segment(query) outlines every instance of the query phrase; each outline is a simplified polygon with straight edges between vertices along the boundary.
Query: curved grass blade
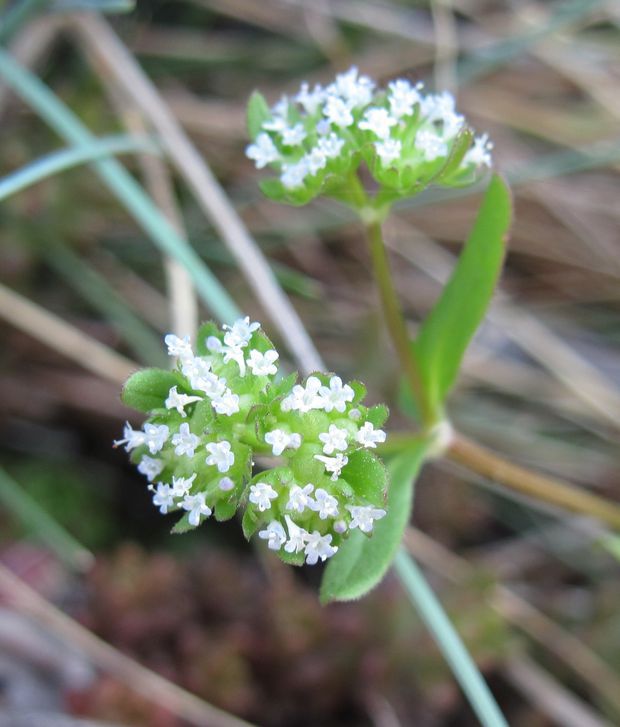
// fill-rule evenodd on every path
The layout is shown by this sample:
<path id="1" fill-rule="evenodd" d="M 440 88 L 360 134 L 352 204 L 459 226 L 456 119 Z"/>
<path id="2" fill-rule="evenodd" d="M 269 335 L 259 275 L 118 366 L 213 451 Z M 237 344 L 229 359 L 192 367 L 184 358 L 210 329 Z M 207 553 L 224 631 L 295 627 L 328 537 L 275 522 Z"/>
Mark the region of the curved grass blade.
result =
<path id="1" fill-rule="evenodd" d="M 421 618 L 433 636 L 479 719 L 483 727 L 509 727 L 494 699 L 486 682 L 443 609 L 417 565 L 405 550 L 400 549 L 395 559 L 395 568 L 410 599 L 417 609 Z"/>
<path id="2" fill-rule="evenodd" d="M 189 272 L 199 294 L 217 319 L 229 323 L 239 317 L 239 310 L 228 293 L 186 240 L 177 233 L 168 220 L 153 203 L 151 199 L 123 166 L 113 159 L 101 159 L 93 162 L 94 169 L 152 240 L 163 252 L 176 260 Z M 39 79 L 18 63 L 4 50 L 0 49 L 0 73 L 17 94 L 39 114 L 51 128 L 69 143 L 78 147 L 92 144 L 96 138 L 71 110 Z"/>

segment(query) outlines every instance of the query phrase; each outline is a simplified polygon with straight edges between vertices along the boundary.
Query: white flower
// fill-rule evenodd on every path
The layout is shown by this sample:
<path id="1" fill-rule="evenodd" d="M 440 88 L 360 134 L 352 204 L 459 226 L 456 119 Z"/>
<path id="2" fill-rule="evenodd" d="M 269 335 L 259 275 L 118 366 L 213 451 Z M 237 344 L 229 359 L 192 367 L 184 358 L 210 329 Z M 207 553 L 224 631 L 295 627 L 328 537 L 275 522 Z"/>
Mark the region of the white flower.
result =
<path id="1" fill-rule="evenodd" d="M 356 434 L 356 441 L 366 448 L 376 448 L 377 443 L 382 443 L 386 441 L 386 433 L 380 429 L 375 429 L 373 424 L 367 421 Z"/>
<path id="2" fill-rule="evenodd" d="M 221 341 L 218 337 L 212 335 L 207 337 L 206 342 L 206 346 L 208 350 L 214 353 L 220 352 L 223 345 Z"/>
<path id="3" fill-rule="evenodd" d="M 114 445 L 115 447 L 120 445 L 125 444 L 125 451 L 128 452 L 146 443 L 146 436 L 144 432 L 140 430 L 134 430 L 128 422 L 124 425 L 123 435 L 123 439 L 115 440 Z"/>
<path id="4" fill-rule="evenodd" d="M 311 505 L 312 509 L 318 512 L 320 519 L 324 520 L 329 517 L 333 518 L 338 516 L 339 512 L 338 505 L 338 500 L 322 488 L 317 488 L 314 494 L 315 500 L 314 505 Z"/>
<path id="5" fill-rule="evenodd" d="M 153 481 L 162 471 L 165 465 L 161 460 L 144 455 L 141 459 L 137 468 L 140 473 L 145 475 L 149 481 Z"/>
<path id="6" fill-rule="evenodd" d="M 225 492 L 232 490 L 235 486 L 234 481 L 228 477 L 224 477 L 220 479 L 218 485 L 219 489 Z"/>
<path id="7" fill-rule="evenodd" d="M 297 146 L 301 144 L 307 135 L 303 125 L 299 123 L 295 125 L 296 126 L 284 128 L 281 133 L 283 144 L 287 146 Z"/>
<path id="8" fill-rule="evenodd" d="M 342 534 L 347 531 L 347 526 L 345 521 L 341 520 L 334 522 L 333 528 L 334 532 L 339 533 L 337 534 Z"/>
<path id="9" fill-rule="evenodd" d="M 392 139 L 387 139 L 380 142 L 376 142 L 374 146 L 378 156 L 379 156 L 383 165 L 389 165 L 401 156 L 402 149 L 402 145 L 401 141 Z"/>
<path id="10" fill-rule="evenodd" d="M 314 484 L 308 484 L 302 488 L 296 484 L 292 486 L 289 492 L 289 499 L 286 505 L 286 509 L 296 511 L 301 514 L 307 507 L 312 508 L 314 502 L 310 496 L 314 489 Z"/>
<path id="11" fill-rule="evenodd" d="M 163 447 L 169 436 L 169 429 L 167 425 L 157 425 L 146 423 L 143 428 L 145 433 L 145 443 L 148 447 L 151 454 L 154 454 L 160 451 Z"/>
<path id="12" fill-rule="evenodd" d="M 267 483 L 262 482 L 251 486 L 250 488 L 249 501 L 257 506 L 258 510 L 261 512 L 271 508 L 271 500 L 279 496 L 272 486 Z"/>
<path id="13" fill-rule="evenodd" d="M 354 118 L 349 107 L 341 98 L 330 95 L 327 99 L 324 109 L 324 117 L 331 123 L 342 128 L 347 127 L 353 124 Z"/>
<path id="14" fill-rule="evenodd" d="M 227 389 L 225 377 L 219 377 L 212 372 L 207 372 L 204 376 L 198 377 L 193 381 L 192 386 L 196 389 L 202 391 L 211 399 L 215 399 L 223 395 Z"/>
<path id="15" fill-rule="evenodd" d="M 445 91 L 440 94 L 430 94 L 422 98 L 420 102 L 423 115 L 427 117 L 429 121 L 442 121 L 447 117 L 455 113 L 455 100 L 453 95 L 449 91 Z"/>
<path id="16" fill-rule="evenodd" d="M 229 441 L 224 440 L 220 442 L 211 442 L 206 445 L 206 449 L 210 453 L 206 460 L 206 464 L 217 467 L 218 470 L 221 474 L 227 472 L 234 463 L 235 458 L 234 454 L 231 450 L 231 445 Z"/>
<path id="17" fill-rule="evenodd" d="M 173 493 L 169 485 L 161 482 L 158 483 L 152 499 L 154 505 L 159 508 L 159 512 L 162 514 L 166 514 L 169 508 L 174 506 Z"/>
<path id="18" fill-rule="evenodd" d="M 339 428 L 337 426 L 332 424 L 329 428 L 328 432 L 319 434 L 319 439 L 323 444 L 323 452 L 328 455 L 331 455 L 335 450 L 346 451 L 348 444 L 347 442 L 348 430 Z"/>
<path id="19" fill-rule="evenodd" d="M 260 328 L 260 323 L 256 322 L 250 322 L 250 316 L 238 319 L 231 325 L 224 324 L 223 327 L 227 332 L 224 337 L 224 342 L 229 346 L 237 346 L 244 347 L 249 343 L 254 332 Z"/>
<path id="20" fill-rule="evenodd" d="M 355 421 L 359 420 L 361 418 L 361 414 L 360 410 L 356 408 L 352 408 L 348 413 L 348 417 L 352 420 Z"/>
<path id="21" fill-rule="evenodd" d="M 287 120 L 289 107 L 289 98 L 284 94 L 279 101 L 272 107 L 272 118 L 266 121 L 262 124 L 262 128 L 270 131 L 281 132 L 288 124 Z"/>
<path id="22" fill-rule="evenodd" d="M 168 409 L 176 409 L 179 414 L 183 417 L 187 416 L 183 408 L 187 405 L 196 402 L 201 401 L 201 397 L 178 393 L 177 386 L 172 386 L 169 391 L 168 397 L 165 402 L 165 407 Z"/>
<path id="23" fill-rule="evenodd" d="M 343 385 L 342 380 L 337 376 L 332 376 L 329 383 L 329 387 L 321 385 L 319 394 L 322 401 L 322 405 L 326 412 L 330 412 L 334 409 L 339 412 L 344 412 L 346 408 L 346 403 L 352 401 L 354 397 L 354 390 L 348 385 Z"/>
<path id="24" fill-rule="evenodd" d="M 189 512 L 188 522 L 195 527 L 200 524 L 201 517 L 209 517 L 212 513 L 211 508 L 205 504 L 205 493 L 199 493 L 195 495 L 186 495 L 182 504 L 183 509 Z"/>
<path id="25" fill-rule="evenodd" d="M 287 396 L 281 403 L 282 411 L 298 410 L 302 412 L 307 412 L 313 409 L 319 409 L 324 408 L 324 401 L 318 393 L 323 388 L 320 381 L 317 377 L 311 376 L 307 379 L 305 387 L 301 385 L 295 385 L 292 390 L 292 393 Z"/>
<path id="26" fill-rule="evenodd" d="M 267 133 L 261 132 L 258 135 L 254 143 L 250 145 L 246 148 L 246 153 L 247 157 L 255 161 L 256 168 L 260 169 L 271 163 L 276 162 L 280 160 L 280 154 L 278 150 L 270 137 Z"/>
<path id="27" fill-rule="evenodd" d="M 186 336 L 182 339 L 173 334 L 168 334 L 164 337 L 164 341 L 167 346 L 169 356 L 175 356 L 181 359 L 192 358 L 193 354 L 189 336 Z"/>
<path id="28" fill-rule="evenodd" d="M 275 375 L 277 372 L 277 368 L 274 362 L 279 358 L 279 354 L 274 350 L 269 350 L 263 353 L 257 350 L 250 350 L 250 356 L 247 360 L 247 364 L 254 375 L 259 376 Z"/>
<path id="29" fill-rule="evenodd" d="M 238 365 L 241 377 L 245 376 L 246 368 L 243 348 L 238 345 L 231 346 L 229 345 L 222 347 L 223 358 L 224 364 L 234 360 Z"/>
<path id="30" fill-rule="evenodd" d="M 475 138 L 473 145 L 464 156 L 463 165 L 473 164 L 477 166 L 484 166 L 491 167 L 492 163 L 491 151 L 493 148 L 493 143 L 489 141 L 488 133 Z"/>
<path id="31" fill-rule="evenodd" d="M 444 139 L 451 139 L 460 131 L 466 121 L 462 115 L 452 113 L 447 115 L 443 118 L 442 135 Z"/>
<path id="32" fill-rule="evenodd" d="M 337 552 L 338 546 L 331 546 L 332 535 L 328 534 L 323 536 L 316 530 L 306 535 L 306 545 L 305 549 L 306 561 L 307 565 L 313 565 L 317 563 L 319 559 L 323 561 L 332 556 Z"/>
<path id="33" fill-rule="evenodd" d="M 327 165 L 327 158 L 323 151 L 317 146 L 305 155 L 304 159 L 309 175 L 315 175 Z"/>
<path id="34" fill-rule="evenodd" d="M 285 519 L 287 525 L 289 538 L 284 547 L 285 551 L 289 553 L 297 553 L 302 551 L 305 547 L 308 534 L 306 530 L 300 527 L 286 514 Z"/>
<path id="35" fill-rule="evenodd" d="M 183 375 L 187 377 L 193 389 L 199 389 L 204 379 L 206 378 L 216 376 L 211 371 L 211 362 L 207 359 L 199 357 L 193 357 L 193 358 L 183 360 L 181 368 Z"/>
<path id="36" fill-rule="evenodd" d="M 331 132 L 331 125 L 328 119 L 322 118 L 316 123 L 316 129 L 317 133 L 321 136 L 325 136 Z"/>
<path id="37" fill-rule="evenodd" d="M 384 509 L 374 508 L 370 506 L 353 506 L 347 505 L 346 507 L 351 514 L 352 518 L 350 525 L 350 529 L 358 528 L 363 532 L 368 533 L 372 531 L 374 521 L 382 518 L 386 515 L 386 511 Z"/>
<path id="38" fill-rule="evenodd" d="M 301 438 L 300 434 L 294 433 L 290 434 L 280 429 L 275 429 L 265 434 L 265 439 L 266 443 L 272 446 L 272 452 L 274 456 L 280 456 L 286 448 L 298 449 L 301 445 Z"/>
<path id="39" fill-rule="evenodd" d="M 426 161 L 433 161 L 438 158 L 447 154 L 448 150 L 447 144 L 443 138 L 433 131 L 422 129 L 417 132 L 415 140 L 415 145 L 423 154 Z"/>
<path id="40" fill-rule="evenodd" d="M 398 123 L 396 119 L 392 117 L 386 109 L 382 108 L 370 108 L 365 111 L 363 119 L 359 123 L 359 129 L 370 131 L 380 138 L 384 140 L 389 138 L 391 127 Z"/>
<path id="41" fill-rule="evenodd" d="M 420 102 L 421 97 L 419 92 L 424 84 L 419 83 L 414 87 L 406 79 L 398 79 L 388 84 L 389 92 L 389 103 L 391 112 L 393 116 L 399 119 L 404 116 L 408 116 L 413 114 L 413 108 L 415 104 Z"/>
<path id="42" fill-rule="evenodd" d="M 287 189 L 293 189 L 303 186 L 303 180 L 309 173 L 308 164 L 305 157 L 295 164 L 287 164 L 283 165 L 280 179 L 283 185 Z"/>
<path id="43" fill-rule="evenodd" d="M 266 528 L 258 533 L 259 537 L 268 541 L 268 548 L 275 551 L 280 550 L 281 546 L 287 541 L 287 535 L 281 523 L 275 520 L 269 523 Z"/>
<path id="44" fill-rule="evenodd" d="M 196 472 L 188 478 L 182 477 L 177 477 L 173 476 L 172 489 L 172 494 L 176 497 L 183 497 L 188 494 L 194 481 L 196 477 Z"/>
<path id="45" fill-rule="evenodd" d="M 175 455 L 180 456 L 185 455 L 189 457 L 194 457 L 195 449 L 200 443 L 200 438 L 196 435 L 190 432 L 190 428 L 188 423 L 185 422 L 180 425 L 179 430 L 172 438 L 172 443 L 175 447 Z"/>
<path id="46" fill-rule="evenodd" d="M 212 399 L 212 405 L 216 412 L 219 414 L 230 416 L 238 412 L 240 408 L 239 405 L 239 397 L 236 393 L 234 395 L 228 387 L 222 395 Z"/>
<path id="47" fill-rule="evenodd" d="M 314 115 L 325 98 L 325 91 L 318 83 L 311 92 L 307 81 L 301 84 L 300 90 L 294 98 L 304 109 L 307 114 Z"/>
<path id="48" fill-rule="evenodd" d="M 332 132 L 318 140 L 317 146 L 320 152 L 327 158 L 335 158 L 339 156 L 344 145 L 345 141 L 336 134 L 337 133 Z"/>
<path id="49" fill-rule="evenodd" d="M 364 106 L 370 103 L 375 84 L 371 79 L 365 76 L 358 76 L 358 71 L 357 67 L 353 66 L 347 72 L 337 75 L 334 82 L 327 88 L 327 92 L 341 97 L 351 108 L 359 106 Z"/>
<path id="50" fill-rule="evenodd" d="M 332 473 L 331 478 L 333 481 L 337 480 L 340 475 L 342 469 L 348 462 L 348 457 L 340 453 L 338 453 L 335 457 L 331 457 L 322 455 L 314 455 L 314 458 L 324 463 L 326 471 Z"/>

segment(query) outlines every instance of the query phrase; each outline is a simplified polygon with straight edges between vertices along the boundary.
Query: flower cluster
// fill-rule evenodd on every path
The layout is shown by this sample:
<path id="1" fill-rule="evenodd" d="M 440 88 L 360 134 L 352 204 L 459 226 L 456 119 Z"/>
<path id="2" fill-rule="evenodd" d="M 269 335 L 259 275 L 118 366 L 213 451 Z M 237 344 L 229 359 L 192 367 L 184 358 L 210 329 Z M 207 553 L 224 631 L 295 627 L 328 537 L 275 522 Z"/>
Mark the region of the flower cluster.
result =
<path id="1" fill-rule="evenodd" d="M 368 408 L 361 403 L 366 391 L 360 382 L 343 383 L 338 376 L 318 373 L 297 384 L 295 374 L 285 377 L 278 375 L 278 354 L 258 324 L 246 317 L 220 329 L 211 322 L 200 327 L 195 353 L 188 338 L 166 335 L 167 352 L 177 360 L 174 371 L 150 369 L 136 373 L 128 380 L 123 393 L 124 402 L 151 415 L 140 431 L 126 424 L 123 437 L 114 444 L 124 446 L 142 474 L 148 479 L 153 502 L 162 514 L 177 512 L 184 514 L 173 530 L 180 532 L 193 528 L 212 515 L 219 520 L 231 519 L 240 506 L 244 511 L 243 528 L 247 538 L 256 533 L 287 562 L 314 564 L 335 555 L 342 540 L 354 528 L 370 535 L 375 521 L 385 516 L 386 469 L 371 451 L 387 437 L 380 428 L 388 414 L 383 405 Z M 267 468 L 253 475 L 254 458 L 264 457 Z"/>
<path id="2" fill-rule="evenodd" d="M 248 124 L 252 142 L 245 151 L 259 169 L 268 166 L 279 172 L 278 178 L 266 180 L 262 183 L 263 192 L 275 199 L 302 205 L 320 193 L 330 194 L 346 200 L 351 178 L 363 159 L 380 186 L 389 192 L 389 200 L 417 193 L 430 183 L 446 186 L 458 186 L 474 182 L 482 167 L 491 167 L 491 144 L 486 134 L 474 138 L 463 116 L 456 111 L 454 98 L 450 93 L 424 94 L 422 84 L 413 84 L 404 79 L 393 80 L 385 89 L 377 88 L 375 82 L 353 67 L 326 87 L 304 84 L 292 99 L 285 96 L 270 109 L 261 95 L 256 92 L 250 101 L 248 112 Z"/>

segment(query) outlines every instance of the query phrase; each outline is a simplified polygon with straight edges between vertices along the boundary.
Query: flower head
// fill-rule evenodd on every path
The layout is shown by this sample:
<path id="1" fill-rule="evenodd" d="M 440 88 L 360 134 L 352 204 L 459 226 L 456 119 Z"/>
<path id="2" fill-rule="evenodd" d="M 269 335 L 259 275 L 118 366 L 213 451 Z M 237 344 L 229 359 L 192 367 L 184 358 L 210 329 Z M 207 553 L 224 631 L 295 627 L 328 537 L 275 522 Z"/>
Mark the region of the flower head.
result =
<path id="1" fill-rule="evenodd" d="M 459 134 L 468 126 L 464 116 L 457 112 L 454 97 L 449 93 L 425 94 L 421 83 L 415 84 L 406 79 L 394 79 L 385 89 L 377 88 L 375 82 L 352 67 L 325 87 L 318 85 L 311 88 L 305 81 L 293 98 L 283 97 L 266 115 L 264 98 L 260 121 L 250 125 L 258 131 L 246 152 L 259 168 L 270 167 L 277 173 L 279 183 L 264 186 L 265 193 L 278 200 L 302 204 L 322 193 L 350 201 L 354 206 L 363 205 L 349 194 L 351 176 L 356 175 L 360 164 L 365 163 L 380 187 L 390 191 L 390 199 L 411 196 L 430 184 L 447 187 L 472 183 L 481 168 L 491 164 L 490 147 L 486 141 L 474 142 L 458 169 L 447 164 Z"/>
<path id="2" fill-rule="evenodd" d="M 122 436 L 114 446 L 124 446 L 141 474 L 146 476 L 153 503 L 163 515 L 181 511 L 183 515 L 175 527 L 179 532 L 199 526 L 215 512 L 217 519 L 229 519 L 237 509 L 245 510 L 242 527 L 248 537 L 254 533 L 287 562 L 314 564 L 332 557 L 353 529 L 369 532 L 374 521 L 382 516 L 386 480 L 381 467 L 373 467 L 381 479 L 372 492 L 362 495 L 355 482 L 361 467 L 372 466 L 373 450 L 386 436 L 379 427 L 386 407 L 366 408 L 361 401 L 363 386 L 346 384 L 336 375 L 317 373 L 296 384 L 295 377 L 277 378 L 278 353 L 257 323 L 246 317 L 220 328 L 209 322 L 200 329 L 195 352 L 188 340 L 168 334 L 166 344 L 176 360 L 171 387 L 171 372 L 152 369 L 146 378 L 139 373 L 124 389 L 125 403 L 142 406 L 146 397 L 154 402 L 151 414 L 140 431 L 126 424 Z M 353 84 L 361 80 L 352 75 L 341 81 L 341 99 L 355 111 Z M 328 132 L 322 139 L 327 156 L 330 146 L 341 143 Z M 146 379 L 151 390 L 140 390 L 135 401 L 130 396 Z M 264 469 L 258 477 L 254 471 L 256 460 Z M 367 84 L 361 83 L 359 94 L 364 95 Z M 289 129 L 293 122 L 283 118 Z"/>

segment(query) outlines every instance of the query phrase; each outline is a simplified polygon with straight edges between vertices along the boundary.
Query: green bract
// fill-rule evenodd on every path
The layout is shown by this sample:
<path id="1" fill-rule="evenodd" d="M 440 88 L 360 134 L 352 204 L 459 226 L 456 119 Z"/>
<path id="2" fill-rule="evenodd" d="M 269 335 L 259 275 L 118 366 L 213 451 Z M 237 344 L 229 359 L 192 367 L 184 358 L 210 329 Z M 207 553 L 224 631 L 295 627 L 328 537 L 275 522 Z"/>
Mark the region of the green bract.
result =
<path id="1" fill-rule="evenodd" d="M 244 534 L 249 538 L 256 532 L 285 562 L 313 564 L 331 557 L 353 529 L 370 535 L 374 521 L 383 518 L 387 484 L 386 468 L 371 450 L 386 439 L 380 428 L 387 416 L 386 406 L 364 407 L 365 386 L 355 381 L 345 385 L 336 375 L 316 373 L 297 385 L 295 375 L 280 378 L 277 369 L 278 353 L 258 325 L 245 318 L 221 329 L 209 322 L 200 329 L 195 353 L 187 339 L 166 335 L 167 352 L 178 359 L 175 371 L 149 369 L 135 373 L 124 386 L 123 402 L 150 415 L 141 430 L 134 430 L 127 423 L 121 443 L 149 481 L 154 503 L 164 515 L 170 511 L 182 514 L 173 531 L 181 532 L 198 526 L 205 518 L 230 519 L 241 507 Z M 255 461 L 263 469 L 254 474 Z"/>
<path id="2" fill-rule="evenodd" d="M 422 84 L 413 85 L 405 79 L 393 80 L 386 89 L 376 89 L 376 83 L 353 67 L 325 88 L 318 85 L 311 89 L 305 82 L 293 98 L 284 97 L 271 109 L 257 91 L 251 97 L 248 109 L 248 129 L 253 142 L 245 151 L 258 168 L 269 167 L 278 172 L 278 177 L 264 180 L 260 186 L 266 195 L 276 200 L 302 205 L 320 194 L 334 196 L 354 206 L 364 204 L 356 196 L 352 181 L 363 161 L 379 186 L 378 201 L 387 203 L 415 194 L 431 184 L 448 187 L 471 184 L 480 174 L 480 169 L 491 165 L 491 145 L 486 134 L 475 138 L 464 117 L 456 112 L 454 98 L 449 92 L 423 95 Z"/>

